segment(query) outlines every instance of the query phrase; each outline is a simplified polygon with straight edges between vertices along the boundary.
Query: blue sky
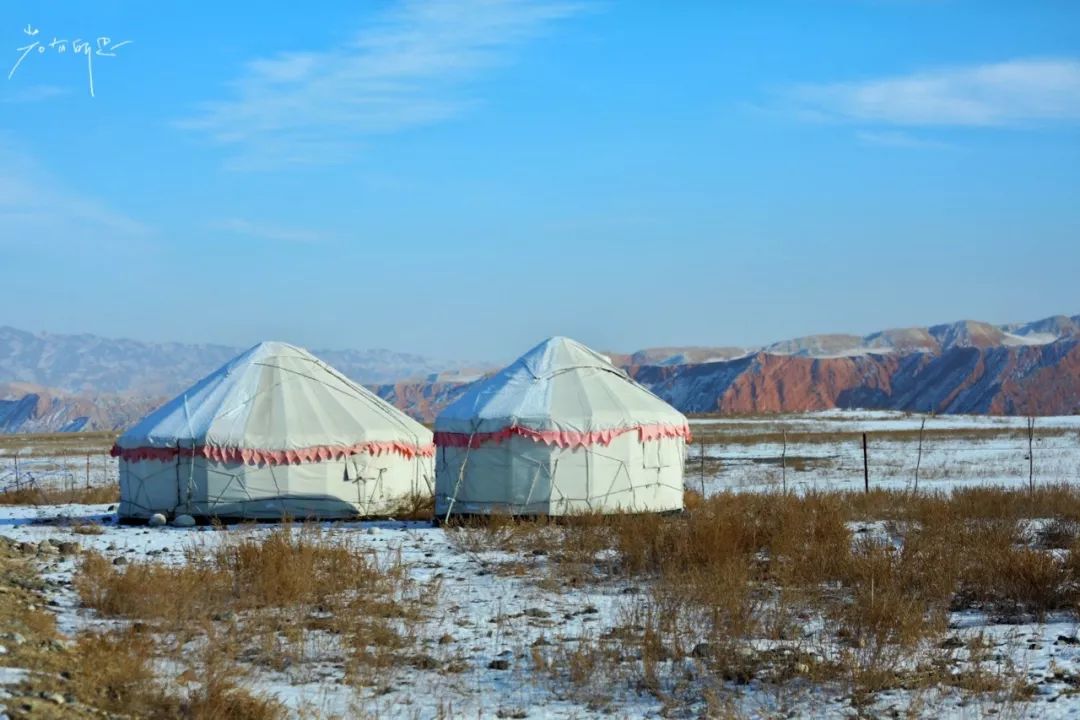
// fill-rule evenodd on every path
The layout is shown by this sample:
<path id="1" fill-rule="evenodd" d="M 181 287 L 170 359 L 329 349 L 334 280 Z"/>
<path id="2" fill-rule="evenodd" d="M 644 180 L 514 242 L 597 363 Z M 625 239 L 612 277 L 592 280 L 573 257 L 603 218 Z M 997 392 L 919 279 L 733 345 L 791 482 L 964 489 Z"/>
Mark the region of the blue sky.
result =
<path id="1" fill-rule="evenodd" d="M 923 0 L 691 1 L 497 0 L 323 2 L 313 9 L 293 5 L 187 2 L 5 0 L 0 12 L 0 236 L 0 323 L 28 329 L 242 345 L 273 337 L 312 347 L 385 347 L 455 358 L 508 360 L 546 335 L 565 334 L 609 350 L 683 344 L 751 345 L 817 332 L 857 332 L 970 318 L 1004 322 L 1080 312 L 1080 3 Z M 114 56 L 34 49 L 14 68 L 27 44 L 109 36 Z"/>

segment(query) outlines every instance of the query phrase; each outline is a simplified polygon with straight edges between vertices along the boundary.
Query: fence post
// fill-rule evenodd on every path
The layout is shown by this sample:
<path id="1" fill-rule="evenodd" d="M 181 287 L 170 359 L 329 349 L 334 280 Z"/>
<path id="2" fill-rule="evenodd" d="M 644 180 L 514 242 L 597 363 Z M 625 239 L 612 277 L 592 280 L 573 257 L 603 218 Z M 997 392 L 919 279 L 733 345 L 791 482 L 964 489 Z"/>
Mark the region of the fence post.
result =
<path id="1" fill-rule="evenodd" d="M 916 494 L 918 491 L 919 473 L 921 464 L 921 457 L 923 445 L 924 431 L 926 422 L 926 418 L 924 416 L 920 424 L 918 447 L 917 462 L 915 470 L 914 491 Z"/>
<path id="2" fill-rule="evenodd" d="M 1027 419 L 1028 456 L 1029 462 L 1029 492 L 1033 492 L 1034 488 L 1033 473 L 1033 441 L 1035 422 L 1035 417 L 1030 415 Z"/>
<path id="3" fill-rule="evenodd" d="M 705 460 L 704 452 L 705 450 L 704 441 L 704 436 L 703 432 L 699 438 L 699 457 L 700 477 L 700 481 L 702 500 L 705 496 L 704 476 Z"/>
<path id="4" fill-rule="evenodd" d="M 864 464 L 864 492 L 868 494 L 869 490 L 868 452 L 867 433 L 862 433 L 862 444 Z"/>
<path id="5" fill-rule="evenodd" d="M 781 455 L 782 463 L 782 475 L 783 491 L 786 495 L 787 488 L 786 483 L 786 451 L 787 447 L 786 428 L 782 432 L 783 443 L 782 456 Z"/>
<path id="6" fill-rule="evenodd" d="M 89 489 L 91 485 L 90 480 L 90 456 L 88 453 L 86 456 L 86 488 Z"/>

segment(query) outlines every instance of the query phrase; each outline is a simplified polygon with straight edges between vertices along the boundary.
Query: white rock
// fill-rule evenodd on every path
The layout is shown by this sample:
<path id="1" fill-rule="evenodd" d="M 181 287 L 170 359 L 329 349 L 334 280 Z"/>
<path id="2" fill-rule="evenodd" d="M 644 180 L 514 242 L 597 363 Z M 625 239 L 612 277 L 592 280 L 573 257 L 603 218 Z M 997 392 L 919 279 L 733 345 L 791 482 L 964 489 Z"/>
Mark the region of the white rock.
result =
<path id="1" fill-rule="evenodd" d="M 194 517 L 188 514 L 182 514 L 173 519 L 173 525 L 177 527 L 192 527 L 196 525 L 196 521 Z"/>
<path id="2" fill-rule="evenodd" d="M 147 524 L 152 527 L 157 527 L 164 526 L 167 522 L 166 518 L 163 514 L 159 513 L 154 513 L 149 519 Z"/>

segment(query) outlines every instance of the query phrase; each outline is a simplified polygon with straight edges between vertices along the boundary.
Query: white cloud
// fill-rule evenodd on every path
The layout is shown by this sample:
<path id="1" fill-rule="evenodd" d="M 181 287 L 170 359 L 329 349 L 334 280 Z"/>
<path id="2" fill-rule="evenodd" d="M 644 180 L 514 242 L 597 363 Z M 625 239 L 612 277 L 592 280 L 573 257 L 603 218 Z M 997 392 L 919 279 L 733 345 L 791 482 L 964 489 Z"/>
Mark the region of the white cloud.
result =
<path id="1" fill-rule="evenodd" d="M 240 218 L 230 218 L 213 224 L 212 228 L 272 242 L 279 242 L 295 244 L 317 244 L 327 239 L 324 234 L 314 230 L 292 227 L 287 227 L 252 221 Z"/>
<path id="2" fill-rule="evenodd" d="M 75 247 L 126 248 L 134 241 L 143 241 L 154 232 L 142 223 L 110 208 L 100 200 L 72 188 L 43 169 L 34 159 L 0 139 L 0 244 L 31 245 L 54 249 Z"/>
<path id="3" fill-rule="evenodd" d="M 858 131 L 855 136 L 862 144 L 874 146 L 904 148 L 942 149 L 954 147 L 951 144 L 931 139 L 916 136 L 906 132 L 892 130 L 880 131 L 867 131 Z"/>
<path id="4" fill-rule="evenodd" d="M 898 76 L 854 82 L 800 85 L 789 90 L 785 95 L 800 115 L 806 118 L 901 126 L 1015 126 L 1035 123 L 1080 121 L 1080 59 L 1061 58 L 1057 59 L 1020 59 L 996 63 L 940 69 Z"/>
<path id="5" fill-rule="evenodd" d="M 183 121 L 180 126 L 204 132 L 215 141 L 235 149 L 232 166 L 250 169 L 296 164 L 318 164 L 344 161 L 365 137 L 439 122 L 463 113 L 474 101 L 462 95 L 463 85 L 486 69 L 503 62 L 508 51 L 556 21 L 582 11 L 581 4 L 559 0 L 405 0 L 374 25 L 361 31 L 349 44 L 329 50 L 285 53 L 248 63 L 244 73 L 231 84 L 233 98 L 206 104 L 197 116 Z"/>

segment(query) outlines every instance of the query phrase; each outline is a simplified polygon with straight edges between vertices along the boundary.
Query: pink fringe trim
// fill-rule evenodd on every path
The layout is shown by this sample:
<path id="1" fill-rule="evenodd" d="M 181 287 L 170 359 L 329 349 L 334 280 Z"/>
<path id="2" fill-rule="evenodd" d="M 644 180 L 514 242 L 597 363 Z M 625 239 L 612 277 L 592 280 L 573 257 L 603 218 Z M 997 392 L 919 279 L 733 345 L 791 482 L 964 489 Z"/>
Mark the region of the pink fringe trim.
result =
<path id="1" fill-rule="evenodd" d="M 410 460 L 418 456 L 433 457 L 435 452 L 435 445 L 418 446 L 394 441 L 373 441 L 339 446 L 317 446 L 293 450 L 271 450 L 202 446 L 193 448 L 141 447 L 124 449 L 115 444 L 109 453 L 114 457 L 119 457 L 130 462 L 149 460 L 168 462 L 179 456 L 197 456 L 223 463 L 241 463 L 251 465 L 280 465 L 337 460 L 351 455 L 365 453 L 376 456 L 394 452 Z"/>
<path id="2" fill-rule="evenodd" d="M 469 447 L 476 448 L 485 443 L 499 443 L 515 435 L 563 448 L 585 447 L 597 444 L 607 446 L 620 435 L 636 430 L 641 442 L 667 438 L 683 437 L 688 443 L 692 440 L 690 428 L 686 424 L 679 426 L 675 425 L 655 424 L 584 432 L 551 430 L 545 432 L 519 426 L 508 427 L 494 432 L 477 433 L 435 432 L 435 445 L 446 447 Z"/>

